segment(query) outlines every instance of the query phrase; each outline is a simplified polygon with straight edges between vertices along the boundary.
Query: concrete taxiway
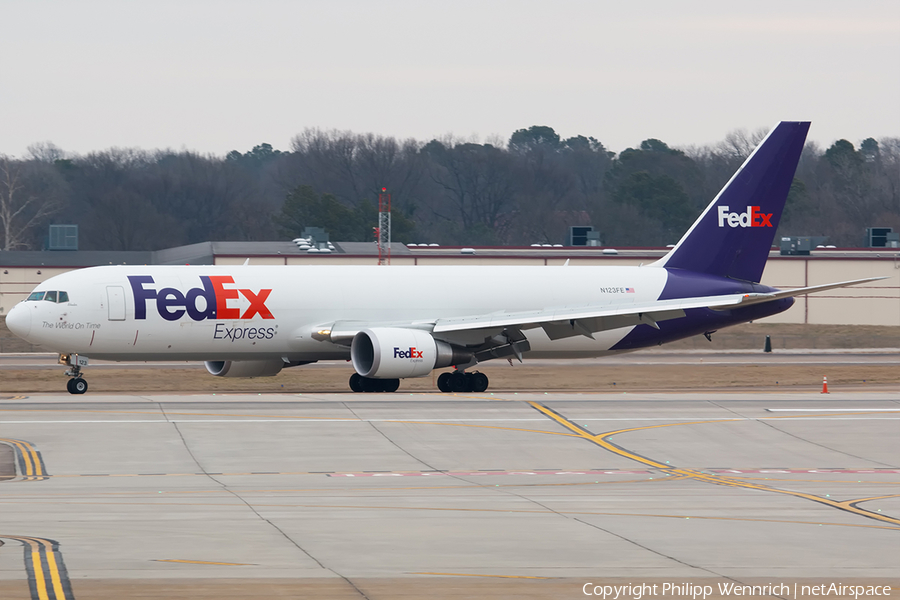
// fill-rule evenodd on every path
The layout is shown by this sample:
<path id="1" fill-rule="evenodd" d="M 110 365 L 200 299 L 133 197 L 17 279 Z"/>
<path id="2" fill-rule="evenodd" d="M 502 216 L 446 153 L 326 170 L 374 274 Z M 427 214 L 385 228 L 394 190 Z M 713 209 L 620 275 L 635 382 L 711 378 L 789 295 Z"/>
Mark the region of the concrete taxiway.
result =
<path id="1" fill-rule="evenodd" d="M 765 353 L 759 350 L 668 350 L 654 348 L 628 353 L 597 358 L 575 359 L 528 359 L 528 366 L 593 365 L 704 365 L 718 364 L 737 365 L 748 364 L 765 365 L 769 364 L 792 365 L 900 365 L 900 348 L 824 349 L 796 349 Z M 39 369 L 58 368 L 58 353 L 7 353 L 0 355 L 0 370 Z M 203 369 L 202 363 L 181 361 L 173 362 L 145 362 L 125 361 L 121 362 L 97 360 L 91 362 L 90 369 L 151 368 L 176 368 Z M 346 364 L 340 360 L 303 365 L 304 370 L 315 369 L 346 369 Z"/>
<path id="2" fill-rule="evenodd" d="M 429 597 L 493 596 L 527 587 L 533 597 L 582 597 L 582 584 L 605 579 L 686 581 L 699 578 L 863 580 L 898 585 L 900 539 L 900 394 L 883 389 L 862 393 L 793 393 L 587 394 L 502 393 L 479 395 L 412 394 L 120 395 L 0 395 L 0 595 L 5 599 L 48 597 L 111 597 L 141 586 L 145 597 L 215 597 L 227 581 L 231 596 L 273 585 L 324 597 L 397 597 L 389 590 L 426 590 Z"/>

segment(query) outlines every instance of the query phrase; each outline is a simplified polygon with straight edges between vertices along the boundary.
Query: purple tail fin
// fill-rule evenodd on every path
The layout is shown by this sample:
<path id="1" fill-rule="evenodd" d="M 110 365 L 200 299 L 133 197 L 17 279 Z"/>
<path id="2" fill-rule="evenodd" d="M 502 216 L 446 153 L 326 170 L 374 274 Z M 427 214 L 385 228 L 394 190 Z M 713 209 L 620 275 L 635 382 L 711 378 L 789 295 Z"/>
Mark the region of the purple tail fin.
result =
<path id="1" fill-rule="evenodd" d="M 672 250 L 654 265 L 686 270 L 759 283 L 766 262 L 804 144 L 810 122 L 785 122 L 775 126 Z"/>

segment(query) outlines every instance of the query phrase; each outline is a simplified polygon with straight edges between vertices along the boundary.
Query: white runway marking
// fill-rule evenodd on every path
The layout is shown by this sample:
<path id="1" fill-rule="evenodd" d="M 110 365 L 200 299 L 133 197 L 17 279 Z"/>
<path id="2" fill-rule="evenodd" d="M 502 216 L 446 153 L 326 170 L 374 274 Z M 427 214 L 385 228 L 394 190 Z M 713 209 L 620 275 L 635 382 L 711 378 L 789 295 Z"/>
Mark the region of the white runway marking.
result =
<path id="1" fill-rule="evenodd" d="M 131 419 L 113 420 L 0 420 L 0 424 L 152 424 L 185 423 L 319 423 L 327 422 L 338 423 L 447 423 L 496 422 L 501 423 L 547 421 L 546 419 L 446 419 L 420 418 L 388 419 L 355 419 L 351 418 L 317 419 L 295 418 L 288 417 L 273 419 L 232 419 L 225 417 L 218 419 L 153 419 L 135 420 Z M 587 422 L 635 422 L 658 421 L 673 422 L 718 421 L 727 422 L 750 421 L 761 421 L 779 419 L 779 417 L 763 417 L 757 418 L 716 416 L 685 419 L 648 418 L 615 418 L 617 419 L 571 417 L 572 421 Z M 900 420 L 900 416 L 896 417 L 839 417 L 822 416 L 803 418 L 804 421 L 828 420 L 832 421 L 851 420 Z"/>
<path id="2" fill-rule="evenodd" d="M 767 408 L 766 411 L 771 412 L 900 412 L 900 406 L 893 408 Z"/>

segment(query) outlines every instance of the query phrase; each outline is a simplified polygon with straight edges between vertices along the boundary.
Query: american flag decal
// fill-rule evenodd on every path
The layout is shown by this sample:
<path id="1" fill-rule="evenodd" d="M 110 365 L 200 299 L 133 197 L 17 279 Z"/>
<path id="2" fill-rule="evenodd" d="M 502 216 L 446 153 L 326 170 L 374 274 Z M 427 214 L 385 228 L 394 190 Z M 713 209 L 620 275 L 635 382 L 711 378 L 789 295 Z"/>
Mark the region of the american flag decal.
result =
<path id="1" fill-rule="evenodd" d="M 630 287 L 626 287 L 625 289 L 625 293 L 635 293 L 635 289 Z"/>

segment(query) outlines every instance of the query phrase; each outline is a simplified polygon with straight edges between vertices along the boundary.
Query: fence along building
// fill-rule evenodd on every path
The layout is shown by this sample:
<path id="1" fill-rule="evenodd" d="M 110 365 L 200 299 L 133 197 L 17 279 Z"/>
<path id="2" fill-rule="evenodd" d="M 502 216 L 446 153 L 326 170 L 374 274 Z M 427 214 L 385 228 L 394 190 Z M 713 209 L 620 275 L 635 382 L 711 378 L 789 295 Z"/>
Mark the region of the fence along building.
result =
<path id="1" fill-rule="evenodd" d="M 869 277 L 888 277 L 881 281 L 797 298 L 794 306 L 786 312 L 767 318 L 766 322 L 823 324 L 900 326 L 900 250 L 889 248 L 875 249 L 840 249 L 814 250 L 810 255 L 782 256 L 777 250 L 770 253 L 762 284 L 787 289 Z M 108 264 L 144 265 L 155 264 L 243 264 L 247 259 L 251 265 L 354 264 L 378 264 L 378 248 L 374 242 L 334 242 L 329 252 L 311 252 L 291 242 L 206 242 L 151 252 L 55 251 L 0 252 L 0 317 L 28 295 L 35 286 L 52 276 L 75 269 Z M 649 264 L 663 255 L 666 249 L 624 249 L 612 254 L 610 249 L 583 247 L 509 247 L 469 248 L 404 245 L 395 243 L 392 248 L 391 266 L 408 265 L 542 265 L 558 269 L 569 259 L 569 268 L 591 265 L 632 265 Z"/>

